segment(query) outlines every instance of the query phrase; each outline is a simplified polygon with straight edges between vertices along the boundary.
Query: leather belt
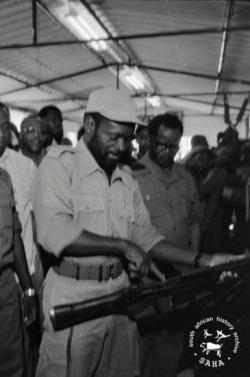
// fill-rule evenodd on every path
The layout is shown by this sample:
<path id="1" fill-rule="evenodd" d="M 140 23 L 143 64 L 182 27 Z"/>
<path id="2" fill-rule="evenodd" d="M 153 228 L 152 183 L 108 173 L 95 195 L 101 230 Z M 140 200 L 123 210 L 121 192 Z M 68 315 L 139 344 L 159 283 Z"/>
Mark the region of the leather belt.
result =
<path id="1" fill-rule="evenodd" d="M 53 267 L 54 271 L 60 275 L 78 280 L 87 280 L 106 281 L 110 279 L 114 279 L 121 275 L 123 268 L 121 261 L 118 261 L 114 263 L 95 264 L 85 265 L 70 262 L 63 260 L 60 264 Z"/>

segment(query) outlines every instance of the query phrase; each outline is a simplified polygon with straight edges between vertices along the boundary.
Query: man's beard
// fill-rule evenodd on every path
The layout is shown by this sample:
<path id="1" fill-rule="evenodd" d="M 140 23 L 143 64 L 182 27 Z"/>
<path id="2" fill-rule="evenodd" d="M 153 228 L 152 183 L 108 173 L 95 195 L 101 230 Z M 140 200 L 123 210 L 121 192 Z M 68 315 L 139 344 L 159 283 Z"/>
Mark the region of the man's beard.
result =
<path id="1" fill-rule="evenodd" d="M 60 144 L 63 138 L 63 130 L 59 130 L 61 131 L 57 131 L 53 136 L 57 143 Z"/>
<path id="2" fill-rule="evenodd" d="M 174 163 L 174 158 L 173 158 L 170 156 L 160 156 L 156 154 L 153 150 L 150 150 L 150 156 L 153 161 L 162 168 L 169 168 L 171 169 Z"/>
<path id="3" fill-rule="evenodd" d="M 88 147 L 89 149 L 96 161 L 103 170 L 110 176 L 115 169 L 118 163 L 118 161 L 113 161 L 109 160 L 106 153 L 104 154 L 103 155 L 100 151 L 100 148 L 98 148 L 98 144 L 96 140 L 96 137 L 95 137 L 88 143 Z"/>

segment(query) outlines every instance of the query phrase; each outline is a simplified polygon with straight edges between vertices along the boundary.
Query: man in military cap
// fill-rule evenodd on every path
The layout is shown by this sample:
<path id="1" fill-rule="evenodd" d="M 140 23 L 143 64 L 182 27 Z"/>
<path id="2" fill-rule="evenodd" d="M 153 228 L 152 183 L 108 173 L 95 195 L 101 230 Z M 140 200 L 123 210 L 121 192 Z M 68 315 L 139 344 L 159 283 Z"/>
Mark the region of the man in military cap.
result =
<path id="1" fill-rule="evenodd" d="M 133 137 L 135 124 L 139 123 L 133 104 L 130 98 L 118 90 L 102 89 L 91 92 L 84 117 L 84 134 L 75 149 L 69 146 L 60 146 L 50 149 L 40 165 L 37 186 L 35 210 L 38 238 L 44 249 L 58 258 L 58 262 L 47 274 L 43 293 L 44 331 L 37 373 L 37 377 L 51 377 L 64 375 L 77 377 L 90 376 L 139 376 L 138 351 L 138 337 L 136 325 L 124 315 L 115 315 L 89 321 L 58 332 L 53 331 L 48 309 L 56 305 L 75 302 L 97 297 L 114 292 L 128 286 L 131 279 L 139 279 L 151 269 L 156 270 L 149 255 L 175 263 L 194 264 L 195 253 L 169 245 L 150 223 L 150 218 L 142 199 L 138 184 L 129 168 L 118 163 L 127 149 Z M 222 256 L 213 257 L 204 255 L 200 261 L 203 265 L 211 265 L 226 261 Z"/>

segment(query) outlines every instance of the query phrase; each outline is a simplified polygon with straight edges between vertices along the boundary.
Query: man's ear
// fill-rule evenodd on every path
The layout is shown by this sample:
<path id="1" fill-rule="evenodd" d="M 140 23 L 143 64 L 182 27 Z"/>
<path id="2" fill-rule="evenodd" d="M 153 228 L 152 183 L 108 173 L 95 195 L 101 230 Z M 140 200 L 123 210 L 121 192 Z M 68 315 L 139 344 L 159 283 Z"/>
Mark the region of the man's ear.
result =
<path id="1" fill-rule="evenodd" d="M 86 138 L 91 139 L 95 133 L 96 129 L 96 123 L 94 119 L 91 115 L 86 115 L 84 122 L 84 128 L 85 132 L 84 133 Z"/>

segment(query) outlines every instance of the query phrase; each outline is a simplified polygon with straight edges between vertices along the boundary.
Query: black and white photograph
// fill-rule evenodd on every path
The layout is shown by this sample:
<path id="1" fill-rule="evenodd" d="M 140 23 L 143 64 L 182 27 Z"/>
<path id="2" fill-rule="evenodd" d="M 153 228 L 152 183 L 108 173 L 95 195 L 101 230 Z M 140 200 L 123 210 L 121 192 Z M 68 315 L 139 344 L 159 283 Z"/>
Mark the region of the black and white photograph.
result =
<path id="1" fill-rule="evenodd" d="M 0 0 L 0 377 L 250 377 L 250 0 Z"/>

